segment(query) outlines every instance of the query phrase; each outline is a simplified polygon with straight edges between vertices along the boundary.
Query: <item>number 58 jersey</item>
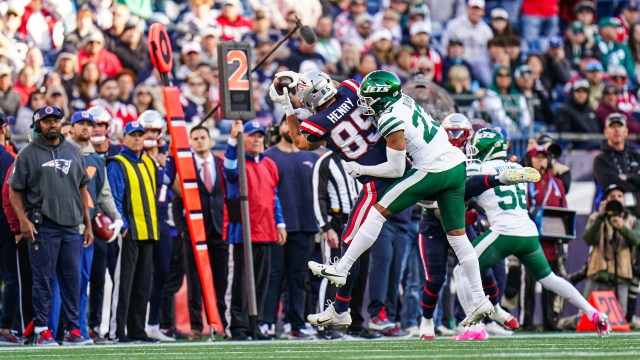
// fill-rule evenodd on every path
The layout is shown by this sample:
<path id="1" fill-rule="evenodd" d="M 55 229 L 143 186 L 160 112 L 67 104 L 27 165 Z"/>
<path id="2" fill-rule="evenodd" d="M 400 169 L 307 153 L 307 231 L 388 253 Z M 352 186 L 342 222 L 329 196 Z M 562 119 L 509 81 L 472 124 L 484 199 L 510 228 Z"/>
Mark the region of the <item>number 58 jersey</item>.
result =
<path id="1" fill-rule="evenodd" d="M 502 185 L 486 191 L 477 197 L 477 203 L 484 209 L 490 224 L 490 230 L 496 233 L 506 235 L 529 236 L 539 236 L 535 223 L 530 219 L 527 207 L 527 188 L 526 184 L 521 183 L 514 185 Z M 484 162 L 481 166 L 479 172 L 483 174 L 496 175 L 508 169 L 521 168 L 523 167 L 519 164 L 500 159 Z"/>
<path id="2" fill-rule="evenodd" d="M 337 89 L 336 100 L 326 109 L 315 114 L 302 122 L 300 126 L 301 133 L 311 142 L 326 141 L 327 147 L 346 161 L 355 161 L 360 164 L 369 166 L 379 164 L 387 161 L 386 152 L 386 142 L 379 134 L 373 118 L 362 115 L 357 105 L 359 84 L 353 80 L 344 80 Z M 364 184 L 376 179 L 369 176 L 361 176 L 357 180 Z"/>

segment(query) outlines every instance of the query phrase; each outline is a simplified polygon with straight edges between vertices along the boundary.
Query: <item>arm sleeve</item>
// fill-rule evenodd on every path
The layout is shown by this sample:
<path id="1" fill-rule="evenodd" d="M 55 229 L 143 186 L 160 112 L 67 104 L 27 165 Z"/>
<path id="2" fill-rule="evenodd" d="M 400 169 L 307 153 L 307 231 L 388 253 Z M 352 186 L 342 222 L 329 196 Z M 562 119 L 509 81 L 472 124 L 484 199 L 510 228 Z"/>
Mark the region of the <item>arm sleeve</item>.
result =
<path id="1" fill-rule="evenodd" d="M 621 233 L 625 239 L 630 245 L 635 246 L 636 246 L 640 244 L 640 221 L 636 220 L 631 229 L 626 226 L 622 228 Z"/>
<path id="2" fill-rule="evenodd" d="M 20 226 L 19 221 L 12 206 L 10 201 L 8 180 L 14 165 L 12 165 L 8 168 L 6 177 L 4 180 L 2 188 L 2 202 L 4 213 L 11 230 L 15 234 L 20 234 Z"/>
<path id="3" fill-rule="evenodd" d="M 598 215 L 594 216 L 592 215 L 589 219 L 582 237 L 587 245 L 594 245 L 598 243 L 600 236 L 601 226 L 603 223 L 604 219 Z"/>
<path id="4" fill-rule="evenodd" d="M 328 193 L 327 184 L 328 186 L 328 176 L 329 172 L 328 165 L 331 161 L 331 157 L 327 157 L 315 163 L 312 178 L 313 195 L 314 207 L 314 213 L 319 227 L 324 231 L 328 230 L 329 222 L 327 209 Z"/>
<path id="5" fill-rule="evenodd" d="M 464 200 L 466 201 L 472 198 L 481 195 L 485 191 L 492 188 L 491 184 L 489 182 L 489 178 L 493 176 L 484 174 L 482 175 L 477 175 L 469 176 L 466 181 Z"/>
<path id="6" fill-rule="evenodd" d="M 125 190 L 124 175 L 121 166 L 117 162 L 117 160 L 112 160 L 107 165 L 107 174 L 108 180 L 111 186 L 111 189 L 115 206 L 122 219 L 124 224 L 122 230 L 125 230 L 129 228 L 129 225 L 126 216 L 124 216 L 123 207 L 123 203 L 122 205 Z"/>
<path id="7" fill-rule="evenodd" d="M 229 184 L 233 184 L 238 183 L 238 172 L 237 149 L 237 140 L 235 139 L 229 138 L 225 155 L 223 162 L 223 174 L 226 180 Z"/>
<path id="8" fill-rule="evenodd" d="M 366 166 L 360 165 L 361 175 L 365 175 L 384 178 L 398 178 L 404 174 L 406 166 L 406 150 L 399 151 L 386 146 L 387 161 L 383 163 L 371 166 Z"/>
<path id="9" fill-rule="evenodd" d="M 23 191 L 27 186 L 27 182 L 28 170 L 27 166 L 26 161 L 23 161 L 22 156 L 19 154 L 14 163 L 14 167 L 8 180 L 9 184 L 14 190 L 19 191 Z"/>
<path id="10" fill-rule="evenodd" d="M 184 210 L 183 198 L 176 194 L 172 199 L 172 210 L 175 227 L 178 233 L 184 232 L 188 232 L 188 231 L 185 219 Z"/>
<path id="11" fill-rule="evenodd" d="M 276 187 L 275 192 L 275 205 L 274 209 L 275 213 L 276 227 L 279 228 L 285 228 L 286 226 L 282 210 L 281 204 L 278 193 L 278 189 Z"/>
<path id="12" fill-rule="evenodd" d="M 105 170 L 105 175 L 104 179 L 103 186 L 98 197 L 97 201 L 101 209 L 113 220 L 120 219 L 122 220 L 122 217 L 116 207 L 112 193 L 111 187 L 108 180 L 107 176 L 106 167 Z"/>

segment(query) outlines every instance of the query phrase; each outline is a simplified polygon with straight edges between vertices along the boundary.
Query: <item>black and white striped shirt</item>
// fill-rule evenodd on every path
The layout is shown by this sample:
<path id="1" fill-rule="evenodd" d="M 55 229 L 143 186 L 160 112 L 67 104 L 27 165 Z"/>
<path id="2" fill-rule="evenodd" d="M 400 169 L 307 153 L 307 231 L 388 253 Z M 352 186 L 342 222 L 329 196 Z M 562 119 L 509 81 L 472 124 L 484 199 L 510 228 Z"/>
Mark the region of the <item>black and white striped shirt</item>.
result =
<path id="1" fill-rule="evenodd" d="M 362 187 L 362 185 L 349 175 L 343 168 L 343 162 L 338 155 L 328 150 L 315 164 L 312 180 L 312 184 L 314 193 L 314 211 L 319 227 L 324 231 L 328 230 L 331 214 L 349 214 L 355 202 Z"/>

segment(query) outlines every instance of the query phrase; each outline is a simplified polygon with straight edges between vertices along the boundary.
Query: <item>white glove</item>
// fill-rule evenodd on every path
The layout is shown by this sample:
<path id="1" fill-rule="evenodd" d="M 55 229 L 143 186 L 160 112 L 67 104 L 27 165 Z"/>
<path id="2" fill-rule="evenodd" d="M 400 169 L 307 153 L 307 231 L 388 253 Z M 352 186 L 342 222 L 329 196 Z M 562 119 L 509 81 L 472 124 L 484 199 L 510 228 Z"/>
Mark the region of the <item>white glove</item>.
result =
<path id="1" fill-rule="evenodd" d="M 113 230 L 114 232 L 111 238 L 106 241 L 109 243 L 115 240 L 120 232 L 120 231 L 124 225 L 123 220 L 119 219 L 116 219 L 112 224 L 108 226 L 108 230 Z"/>
<path id="2" fill-rule="evenodd" d="M 296 72 L 292 71 L 283 71 L 275 74 L 275 78 L 284 77 L 288 77 L 292 79 L 293 80 L 291 84 L 287 86 L 289 87 L 287 88 L 293 88 L 297 87 L 297 84 L 299 80 L 300 74 Z"/>
<path id="3" fill-rule="evenodd" d="M 294 109 L 294 113 L 295 113 L 299 120 L 303 120 L 307 119 L 313 115 L 314 114 L 305 108 L 296 108 L 298 109 Z"/>
<path id="4" fill-rule="evenodd" d="M 283 89 L 283 95 L 278 94 L 274 84 L 271 84 L 269 94 L 271 99 L 276 103 L 280 104 L 283 108 L 287 116 L 295 114 L 293 107 L 290 100 L 288 89 L 286 88 Z"/>
<path id="5" fill-rule="evenodd" d="M 351 177 L 356 178 L 360 177 L 362 174 L 362 170 L 360 165 L 356 162 L 345 162 L 344 164 L 344 168 Z"/>

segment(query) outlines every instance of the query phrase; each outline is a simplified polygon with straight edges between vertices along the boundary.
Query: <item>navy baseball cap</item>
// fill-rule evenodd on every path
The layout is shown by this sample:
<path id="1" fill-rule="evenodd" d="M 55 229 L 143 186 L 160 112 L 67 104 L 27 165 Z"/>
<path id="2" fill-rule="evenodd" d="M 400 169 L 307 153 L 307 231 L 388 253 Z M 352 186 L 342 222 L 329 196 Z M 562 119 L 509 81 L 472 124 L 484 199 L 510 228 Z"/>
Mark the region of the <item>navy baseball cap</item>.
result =
<path id="1" fill-rule="evenodd" d="M 77 111 L 72 115 L 70 123 L 72 125 L 80 121 L 88 121 L 93 125 L 95 125 L 95 120 L 92 114 L 87 111 Z"/>
<path id="2" fill-rule="evenodd" d="M 264 127 L 261 125 L 259 121 L 255 120 L 254 120 L 246 123 L 245 122 L 244 129 L 244 133 L 248 135 L 250 135 L 257 132 L 261 132 L 264 135 L 266 135 L 266 131 Z"/>
<path id="3" fill-rule="evenodd" d="M 564 46 L 563 40 L 561 36 L 552 36 L 549 41 L 549 48 L 555 49 L 560 48 Z"/>
<path id="4" fill-rule="evenodd" d="M 56 107 L 52 106 L 46 106 L 39 109 L 34 113 L 33 118 L 34 121 L 38 121 L 44 119 L 44 118 L 53 117 L 58 119 L 61 120 L 64 118 L 64 114 L 62 110 Z"/>
<path id="5" fill-rule="evenodd" d="M 144 134 L 145 130 L 142 124 L 138 121 L 133 121 L 128 123 L 127 123 L 124 129 L 124 135 L 129 135 L 136 132 L 140 132 Z"/>

